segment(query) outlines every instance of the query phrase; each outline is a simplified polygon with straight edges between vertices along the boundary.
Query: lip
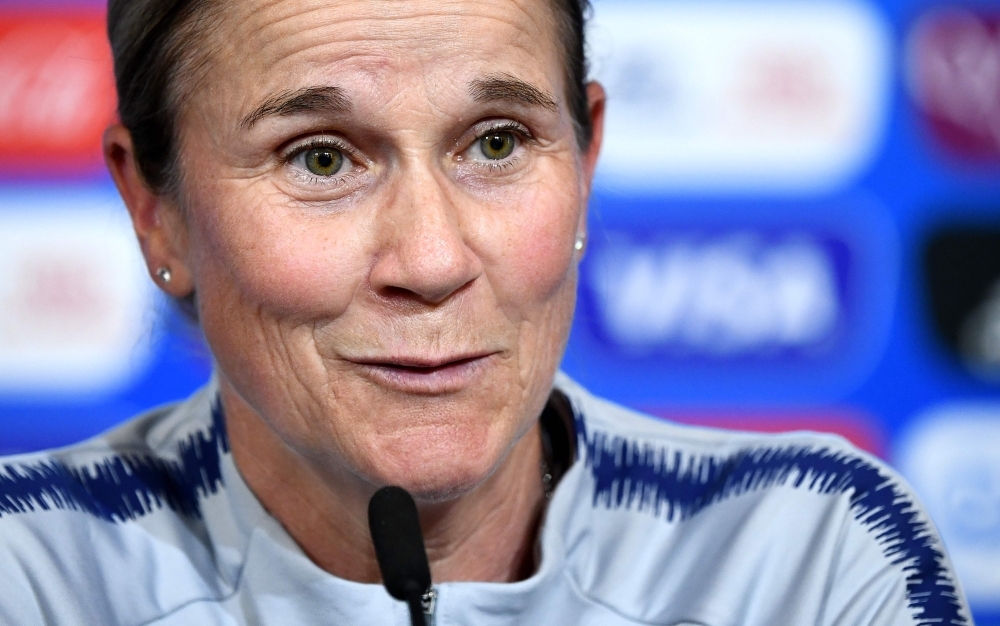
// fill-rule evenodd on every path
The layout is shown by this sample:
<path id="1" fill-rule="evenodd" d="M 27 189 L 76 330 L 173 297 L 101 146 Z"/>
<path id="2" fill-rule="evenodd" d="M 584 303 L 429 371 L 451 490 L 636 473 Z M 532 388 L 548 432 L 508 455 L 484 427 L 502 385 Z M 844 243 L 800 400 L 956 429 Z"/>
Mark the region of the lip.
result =
<path id="1" fill-rule="evenodd" d="M 401 392 L 425 395 L 434 395 L 457 392 L 469 386 L 482 374 L 498 353 L 492 352 L 464 354 L 447 357 L 430 357 L 408 356 L 398 357 L 349 359 L 360 371 L 366 377 L 378 384 Z"/>

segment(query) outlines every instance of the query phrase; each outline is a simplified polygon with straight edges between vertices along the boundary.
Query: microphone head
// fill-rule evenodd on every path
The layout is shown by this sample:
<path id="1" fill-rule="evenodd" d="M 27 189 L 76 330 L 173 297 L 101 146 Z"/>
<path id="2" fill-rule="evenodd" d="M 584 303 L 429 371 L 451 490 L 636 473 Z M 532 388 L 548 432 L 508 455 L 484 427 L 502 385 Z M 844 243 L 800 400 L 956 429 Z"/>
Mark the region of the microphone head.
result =
<path id="1" fill-rule="evenodd" d="M 391 596 L 404 601 L 423 594 L 431 587 L 431 577 L 415 502 L 408 492 L 397 486 L 388 486 L 377 491 L 370 500 L 368 510 L 369 527 L 384 585 Z"/>

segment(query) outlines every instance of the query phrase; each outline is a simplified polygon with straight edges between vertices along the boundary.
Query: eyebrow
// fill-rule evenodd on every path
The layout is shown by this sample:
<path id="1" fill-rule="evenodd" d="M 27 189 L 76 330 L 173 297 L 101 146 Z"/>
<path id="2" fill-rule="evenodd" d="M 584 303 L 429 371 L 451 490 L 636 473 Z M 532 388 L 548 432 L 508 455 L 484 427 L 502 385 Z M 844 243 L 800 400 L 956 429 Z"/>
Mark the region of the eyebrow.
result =
<path id="1" fill-rule="evenodd" d="M 352 107 L 350 100 L 342 88 L 333 86 L 315 86 L 280 93 L 271 97 L 242 119 L 239 125 L 243 130 L 249 130 L 261 119 L 271 116 L 289 116 L 301 113 L 320 112 L 336 112 L 341 113 L 349 111 Z"/>
<path id="2" fill-rule="evenodd" d="M 469 91 L 476 102 L 485 103 L 499 101 L 513 102 L 529 106 L 539 106 L 552 110 L 557 110 L 557 104 L 551 96 L 534 86 L 509 74 L 502 73 L 489 75 L 484 78 L 473 80 L 469 85 Z"/>

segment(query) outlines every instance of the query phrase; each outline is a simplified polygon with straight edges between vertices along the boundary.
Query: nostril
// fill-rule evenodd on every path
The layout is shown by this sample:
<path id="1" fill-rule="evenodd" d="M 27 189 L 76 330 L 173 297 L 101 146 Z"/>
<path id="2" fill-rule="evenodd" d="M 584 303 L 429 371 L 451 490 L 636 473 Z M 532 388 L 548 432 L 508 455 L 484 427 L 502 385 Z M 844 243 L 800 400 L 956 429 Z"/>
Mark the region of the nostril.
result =
<path id="1" fill-rule="evenodd" d="M 404 300 L 423 301 L 424 297 L 414 291 L 401 287 L 389 285 L 380 289 L 380 295 L 387 298 L 395 300 Z"/>
<path id="2" fill-rule="evenodd" d="M 413 289 L 395 285 L 386 285 L 376 289 L 378 295 L 385 299 L 400 303 L 411 303 L 422 306 L 438 305 L 470 289 L 475 281 L 475 277 L 454 289 L 450 284 L 436 290 L 430 290 L 427 285 L 420 289 Z"/>

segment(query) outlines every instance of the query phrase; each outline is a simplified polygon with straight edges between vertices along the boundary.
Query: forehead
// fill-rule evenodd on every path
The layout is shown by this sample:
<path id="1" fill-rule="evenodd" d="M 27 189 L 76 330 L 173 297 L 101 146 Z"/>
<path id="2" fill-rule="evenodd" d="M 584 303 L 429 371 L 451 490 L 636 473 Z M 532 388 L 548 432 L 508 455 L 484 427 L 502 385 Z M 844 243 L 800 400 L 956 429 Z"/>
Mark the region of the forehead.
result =
<path id="1" fill-rule="evenodd" d="M 417 84 L 428 93 L 466 88 L 468 81 L 484 74 L 507 73 L 557 94 L 563 93 L 562 56 L 550 0 L 251 0 L 226 4 L 211 38 L 208 83 L 220 80 L 241 87 L 236 99 L 246 102 L 260 94 L 294 88 L 302 84 L 335 84 L 352 92 L 398 96 Z"/>

